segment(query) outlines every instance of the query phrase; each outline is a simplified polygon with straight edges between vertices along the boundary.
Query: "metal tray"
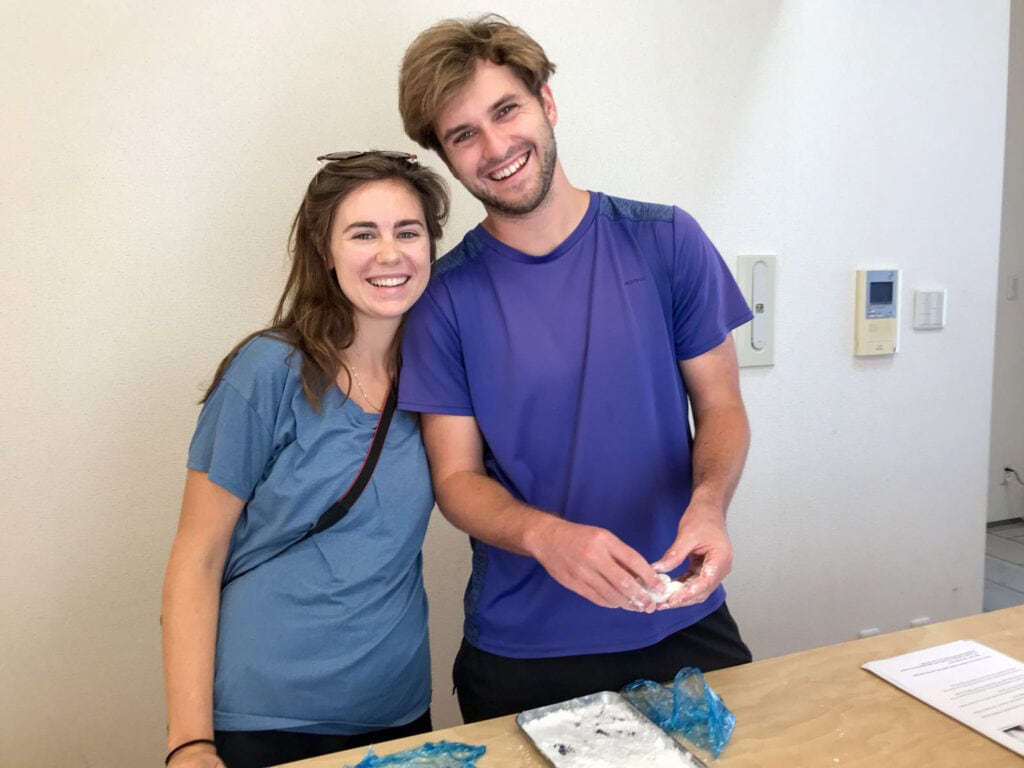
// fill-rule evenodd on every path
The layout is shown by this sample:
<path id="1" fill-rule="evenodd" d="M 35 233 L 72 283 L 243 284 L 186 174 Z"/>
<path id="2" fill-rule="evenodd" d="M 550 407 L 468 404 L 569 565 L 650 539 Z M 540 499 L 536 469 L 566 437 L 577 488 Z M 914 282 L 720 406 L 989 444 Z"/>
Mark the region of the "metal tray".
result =
<path id="1" fill-rule="evenodd" d="M 555 704 L 525 711 L 517 715 L 516 723 L 546 760 L 556 768 L 598 767 L 621 768 L 630 765 L 641 764 L 650 768 L 707 768 L 706 764 L 679 743 L 620 694 L 608 690 Z"/>

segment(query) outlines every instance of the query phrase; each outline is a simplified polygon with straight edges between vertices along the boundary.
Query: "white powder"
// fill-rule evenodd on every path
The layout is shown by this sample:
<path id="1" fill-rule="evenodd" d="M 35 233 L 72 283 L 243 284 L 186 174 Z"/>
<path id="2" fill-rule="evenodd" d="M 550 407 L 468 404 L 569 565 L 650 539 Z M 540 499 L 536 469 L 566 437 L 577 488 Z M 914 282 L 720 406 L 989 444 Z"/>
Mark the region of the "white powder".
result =
<path id="1" fill-rule="evenodd" d="M 691 767 L 695 765 L 667 734 L 620 698 L 599 699 L 580 706 L 573 706 L 571 702 L 536 718 L 522 722 L 521 726 L 542 753 L 558 768 L 624 768 L 628 766 L 643 766 L 647 768 L 670 768 Z"/>
<path id="2" fill-rule="evenodd" d="M 666 574 L 659 574 L 658 577 L 665 586 L 665 593 L 659 594 L 650 589 L 644 588 L 656 603 L 662 603 L 668 600 L 676 592 L 685 585 L 681 582 L 673 580 Z"/>

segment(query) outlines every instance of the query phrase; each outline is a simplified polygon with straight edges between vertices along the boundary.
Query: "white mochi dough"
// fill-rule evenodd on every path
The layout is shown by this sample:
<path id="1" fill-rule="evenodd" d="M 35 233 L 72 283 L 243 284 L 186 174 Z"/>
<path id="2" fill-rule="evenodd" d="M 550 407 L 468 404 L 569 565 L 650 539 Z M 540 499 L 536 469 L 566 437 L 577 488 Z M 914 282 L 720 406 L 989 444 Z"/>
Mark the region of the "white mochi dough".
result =
<path id="1" fill-rule="evenodd" d="M 674 594 L 683 587 L 683 583 L 678 581 L 673 580 L 666 574 L 659 574 L 659 578 L 666 588 L 664 593 L 659 594 L 649 589 L 645 589 L 655 602 L 659 604 L 665 602 Z"/>

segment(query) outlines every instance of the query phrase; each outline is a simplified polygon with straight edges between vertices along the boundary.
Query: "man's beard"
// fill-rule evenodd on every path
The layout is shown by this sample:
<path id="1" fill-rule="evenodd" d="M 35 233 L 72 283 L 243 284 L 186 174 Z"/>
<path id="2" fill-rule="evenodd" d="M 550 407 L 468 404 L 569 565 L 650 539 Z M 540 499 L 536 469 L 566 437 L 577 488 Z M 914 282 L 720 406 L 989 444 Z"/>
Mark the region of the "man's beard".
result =
<path id="1" fill-rule="evenodd" d="M 549 128 L 549 132 L 543 147 L 543 157 L 540 173 L 541 184 L 536 193 L 526 199 L 517 201 L 511 201 L 499 198 L 477 189 L 466 187 L 489 211 L 508 217 L 520 217 L 525 216 L 533 212 L 544 203 L 551 189 L 557 160 L 557 151 L 553 131 Z M 534 149 L 532 159 L 537 157 L 537 153 Z"/>

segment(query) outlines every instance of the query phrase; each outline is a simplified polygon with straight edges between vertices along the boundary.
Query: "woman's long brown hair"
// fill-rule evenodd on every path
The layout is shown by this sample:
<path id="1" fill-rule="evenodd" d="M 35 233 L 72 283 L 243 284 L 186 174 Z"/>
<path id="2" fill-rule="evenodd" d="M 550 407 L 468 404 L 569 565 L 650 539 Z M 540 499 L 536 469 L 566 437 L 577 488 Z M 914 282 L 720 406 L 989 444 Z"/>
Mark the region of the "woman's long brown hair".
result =
<path id="1" fill-rule="evenodd" d="M 331 230 L 338 206 L 354 190 L 369 182 L 393 179 L 407 184 L 421 202 L 429 235 L 431 262 L 436 258 L 436 245 L 449 212 L 448 190 L 443 180 L 435 172 L 412 161 L 371 152 L 357 157 L 328 163 L 312 178 L 293 223 L 289 240 L 292 265 L 283 293 L 277 305 L 271 324 L 241 340 L 219 364 L 212 382 L 200 402 L 205 402 L 211 395 L 238 351 L 256 336 L 268 335 L 285 341 L 302 354 L 301 378 L 304 393 L 314 410 L 319 410 L 323 396 L 336 379 L 343 365 L 343 351 L 353 343 L 355 330 L 353 305 L 339 287 L 335 274 L 327 266 Z M 391 345 L 387 361 L 389 375 L 394 379 L 398 372 L 402 322 Z"/>

